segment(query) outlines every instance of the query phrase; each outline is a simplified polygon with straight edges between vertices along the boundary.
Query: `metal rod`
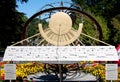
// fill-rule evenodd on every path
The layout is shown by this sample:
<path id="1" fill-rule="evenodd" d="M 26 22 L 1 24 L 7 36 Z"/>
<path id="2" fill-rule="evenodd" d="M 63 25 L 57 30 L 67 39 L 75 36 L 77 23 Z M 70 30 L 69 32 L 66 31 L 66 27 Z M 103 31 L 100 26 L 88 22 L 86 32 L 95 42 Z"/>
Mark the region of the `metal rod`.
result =
<path id="1" fill-rule="evenodd" d="M 108 45 L 109 46 L 113 46 L 109 44 L 98 39 L 92 37 L 84 33 L 80 33 L 83 35 L 92 39 L 102 43 Z"/>
<path id="2" fill-rule="evenodd" d="M 59 70 L 60 78 L 60 82 L 62 82 L 63 75 L 62 74 L 62 64 L 59 64 Z"/>
<path id="3" fill-rule="evenodd" d="M 25 39 L 24 39 L 13 44 L 10 46 L 14 46 L 20 43 L 22 43 L 22 42 L 32 38 L 36 36 L 40 35 L 40 33 L 38 33 L 34 35 Z"/>

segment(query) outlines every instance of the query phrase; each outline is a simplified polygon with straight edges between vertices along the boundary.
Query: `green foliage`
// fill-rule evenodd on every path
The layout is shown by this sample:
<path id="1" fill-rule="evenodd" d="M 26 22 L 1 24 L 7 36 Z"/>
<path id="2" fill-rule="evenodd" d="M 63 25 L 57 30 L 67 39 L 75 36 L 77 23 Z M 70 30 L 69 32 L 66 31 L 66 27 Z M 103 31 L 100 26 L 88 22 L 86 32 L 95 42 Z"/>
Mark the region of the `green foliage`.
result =
<path id="1" fill-rule="evenodd" d="M 93 13 L 99 15 L 101 15 L 107 18 L 112 17 L 113 17 L 119 13 L 120 13 L 120 7 L 119 3 L 120 5 L 120 0 L 72 0 L 72 2 L 79 5 L 85 10 L 89 10 Z"/>
<path id="2" fill-rule="evenodd" d="M 119 23 L 120 25 L 119 20 L 120 22 L 119 17 L 119 16 L 116 15 L 120 14 L 120 7 L 119 3 L 120 5 L 120 0 L 72 0 L 73 2 L 74 3 L 80 5 L 83 9 L 83 10 L 87 12 L 92 13 L 92 14 L 97 21 L 98 21 L 102 28 L 103 34 L 103 40 L 113 45 L 115 45 L 119 43 L 120 43 L 119 38 L 120 38 Z M 115 17 L 117 16 L 117 18 Z M 112 19 L 112 23 L 111 21 Z"/>
<path id="3" fill-rule="evenodd" d="M 21 38 L 21 31 L 22 27 L 26 20 L 26 18 L 25 18 L 23 13 L 18 12 L 16 9 L 17 5 L 16 4 L 16 0 L 0 0 L 0 30 L 1 28 L 0 33 L 0 44 L 1 48 L 5 48 L 7 46 L 11 45 L 12 42 L 15 42 L 20 40 Z"/>
<path id="4" fill-rule="evenodd" d="M 102 36 L 98 34 L 99 32 L 96 27 L 94 23 L 89 19 L 88 18 L 84 18 L 85 22 L 84 20 L 84 27 L 83 32 L 95 38 L 99 39 L 99 36 Z M 102 40 L 104 41 L 108 41 L 109 35 L 109 28 L 107 27 L 107 23 L 103 17 L 101 16 L 97 16 L 93 14 L 92 15 L 97 21 L 100 25 L 102 30 L 103 36 Z M 92 40 L 89 42 L 91 43 L 94 41 Z M 86 39 L 85 36 L 84 38 Z M 95 42 L 94 44 L 96 44 Z"/>
<path id="5" fill-rule="evenodd" d="M 120 43 L 120 14 L 116 15 L 116 16 L 112 18 L 111 23 L 111 24 L 113 27 L 111 30 L 112 35 L 110 36 L 112 37 L 111 40 L 113 43 L 119 43 Z M 116 44 L 116 45 L 117 45 L 118 44 Z"/>
<path id="6" fill-rule="evenodd" d="M 41 20 L 37 18 L 34 18 L 29 24 L 27 28 L 26 33 L 27 37 L 29 37 L 35 34 L 39 33 L 38 24 L 38 23 L 42 23 L 42 25 L 44 28 L 48 25 L 46 21 L 45 20 Z"/>
<path id="7" fill-rule="evenodd" d="M 116 15 L 116 16 L 112 18 L 111 24 L 114 26 L 112 27 L 120 31 L 120 14 L 118 15 Z"/>
<path id="8" fill-rule="evenodd" d="M 28 26 L 26 32 L 27 37 L 29 37 L 37 33 L 38 33 L 39 29 L 38 31 L 38 27 L 39 19 L 35 18 L 37 19 L 33 19 Z"/>
<path id="9" fill-rule="evenodd" d="M 100 25 L 102 29 L 103 36 L 102 40 L 106 42 L 107 40 L 108 42 L 110 30 L 107 26 L 107 22 L 103 17 L 98 15 L 99 16 L 93 16 L 98 22 Z"/>
<path id="10" fill-rule="evenodd" d="M 102 36 L 102 35 L 99 34 L 99 29 L 98 31 L 97 27 L 93 21 L 94 20 L 92 20 L 86 16 L 83 16 L 83 20 L 84 22 L 83 24 L 83 28 L 82 32 L 94 38 L 99 39 L 99 36 Z M 102 40 L 104 41 L 108 41 L 109 35 L 110 31 L 109 33 L 109 28 L 107 26 L 107 22 L 103 17 L 99 15 L 95 15 L 94 13 L 91 13 L 91 17 L 92 15 L 97 21 L 100 25 L 103 33 L 103 36 Z M 99 42 L 94 41 L 90 39 L 87 37 L 81 35 L 82 37 L 81 36 L 81 41 L 88 45 L 92 45 L 90 44 L 95 45 L 99 43 Z M 82 18 L 80 18 L 80 15 L 79 17 L 77 13 L 76 16 L 76 20 L 75 18 L 73 22 L 74 26 L 73 26 L 76 30 L 78 27 L 79 23 L 80 23 Z"/>
<path id="11" fill-rule="evenodd" d="M 98 31 L 94 23 L 92 23 L 94 22 L 89 19 L 90 18 L 84 17 L 84 21 L 83 30 L 82 32 L 92 37 L 99 39 L 99 36 Z M 89 45 L 92 44 L 90 45 L 95 45 L 99 43 L 95 41 L 94 41 L 91 39 L 87 37 L 83 36 L 82 35 L 83 38 L 82 39 L 84 40 L 85 44 Z"/>

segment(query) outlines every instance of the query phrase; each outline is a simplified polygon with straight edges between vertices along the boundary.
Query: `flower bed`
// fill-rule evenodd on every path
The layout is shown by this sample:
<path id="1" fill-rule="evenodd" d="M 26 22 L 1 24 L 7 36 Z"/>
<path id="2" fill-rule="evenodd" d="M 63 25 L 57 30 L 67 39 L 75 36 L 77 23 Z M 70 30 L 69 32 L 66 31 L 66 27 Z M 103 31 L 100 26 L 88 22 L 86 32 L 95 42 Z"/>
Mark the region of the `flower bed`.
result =
<path id="1" fill-rule="evenodd" d="M 38 72 L 43 72 L 44 70 L 44 65 L 36 62 L 34 62 L 32 63 L 18 64 L 16 64 L 16 73 L 17 77 L 22 77 L 22 78 L 27 76 L 31 74 L 34 74 Z M 3 67 L 0 71 L 1 75 L 0 76 L 2 77 L 0 77 L 3 81 L 4 79 L 4 69 Z"/>
<path id="2" fill-rule="evenodd" d="M 33 63 L 27 62 L 29 63 L 21 64 L 16 64 L 16 73 L 17 77 L 22 77 L 22 78 L 31 74 L 34 74 L 40 72 L 44 72 L 45 71 L 44 66 L 45 65 L 37 62 L 31 62 Z M 89 73 L 95 75 L 93 76 L 97 76 L 100 77 L 101 81 L 104 82 L 108 82 L 110 81 L 106 81 L 105 78 L 105 65 L 96 63 L 88 65 L 85 65 L 89 62 L 80 62 L 81 65 L 83 65 L 83 67 L 79 69 L 82 71 L 86 73 Z M 1 65 L 2 69 L 0 71 L 0 79 L 4 80 L 4 65 Z M 120 80 L 120 66 L 118 69 L 118 80 Z M 70 69 L 70 65 L 64 67 L 68 68 L 66 69 Z M 71 67 L 77 66 L 75 65 L 71 65 Z M 117 82 L 119 81 L 115 81 L 113 82 Z M 2 63 L 5 64 L 7 63 Z"/>

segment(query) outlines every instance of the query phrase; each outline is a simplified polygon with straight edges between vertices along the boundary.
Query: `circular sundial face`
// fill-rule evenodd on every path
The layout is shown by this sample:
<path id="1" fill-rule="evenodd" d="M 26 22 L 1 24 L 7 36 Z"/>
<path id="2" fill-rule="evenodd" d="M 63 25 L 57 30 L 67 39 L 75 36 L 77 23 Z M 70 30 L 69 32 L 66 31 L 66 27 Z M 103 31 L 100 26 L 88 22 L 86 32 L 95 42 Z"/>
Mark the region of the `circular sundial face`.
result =
<path id="1" fill-rule="evenodd" d="M 72 21 L 69 15 L 63 12 L 58 12 L 54 14 L 53 14 L 50 19 L 49 22 L 49 26 L 52 31 L 57 34 L 60 35 L 64 34 L 69 32 L 69 31 L 72 27 Z"/>
<path id="2" fill-rule="evenodd" d="M 78 30 L 76 30 L 73 28 L 72 27 L 72 22 L 71 17 L 67 14 L 63 12 L 56 12 L 56 13 L 52 15 L 49 21 L 49 27 L 44 30 L 42 28 L 42 24 L 37 25 L 39 26 L 40 35 L 41 34 L 43 36 L 46 41 L 54 45 L 59 45 L 59 46 L 63 45 L 67 45 L 71 43 L 76 40 L 79 36 L 82 30 L 82 28 L 83 24 L 81 24 L 83 23 L 79 24 L 79 26 Z"/>
<path id="3" fill-rule="evenodd" d="M 43 23 L 45 22 L 40 21 L 39 30 L 40 33 L 36 34 L 39 31 L 35 32 L 35 35 L 34 35 L 28 39 L 27 40 L 27 42 L 31 45 L 50 45 L 61 46 L 66 45 L 95 45 L 101 43 L 97 39 L 101 40 L 102 38 L 102 31 L 100 26 L 98 22 L 91 16 L 85 12 L 83 12 L 80 8 L 80 10 L 72 8 L 73 7 L 67 8 L 69 7 L 54 7 L 50 5 L 53 8 L 43 10 L 35 14 L 30 18 L 28 20 L 23 27 L 22 38 L 23 39 L 27 38 L 29 34 L 27 33 L 30 33 L 32 26 L 30 27 L 28 27 L 30 22 L 34 19 L 34 18 L 39 16 L 39 20 L 45 20 L 46 24 Z M 83 20 L 86 21 L 84 28 L 82 28 L 83 26 Z M 78 29 L 74 29 L 74 27 L 76 28 Z M 89 30 L 91 31 L 86 31 Z M 81 32 L 82 30 L 82 34 Z M 91 33 L 92 31 L 92 35 Z M 35 23 L 36 25 L 36 22 Z M 92 37 L 94 38 L 91 38 Z M 34 38 L 36 39 L 33 39 Z"/>

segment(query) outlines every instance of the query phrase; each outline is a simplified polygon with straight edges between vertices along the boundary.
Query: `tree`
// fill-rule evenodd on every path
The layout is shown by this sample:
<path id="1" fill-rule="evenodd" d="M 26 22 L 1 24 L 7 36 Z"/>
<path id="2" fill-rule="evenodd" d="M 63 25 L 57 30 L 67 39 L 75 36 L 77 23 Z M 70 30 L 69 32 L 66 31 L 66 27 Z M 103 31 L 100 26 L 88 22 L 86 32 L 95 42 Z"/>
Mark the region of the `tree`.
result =
<path id="1" fill-rule="evenodd" d="M 99 29 L 98 31 L 94 23 L 92 23 L 94 22 L 89 19 L 85 17 L 84 16 L 84 20 L 83 31 L 84 33 L 93 37 L 97 39 L 99 39 L 99 36 L 102 36 L 97 33 L 99 33 Z M 107 23 L 105 19 L 101 16 L 97 15 L 95 15 L 91 13 L 91 17 L 92 16 L 97 20 L 101 27 L 103 34 L 102 32 L 103 36 L 102 40 L 108 42 L 109 34 L 108 36 L 109 32 L 110 32 L 108 26 L 107 28 Z M 85 39 L 90 42 L 88 43 L 91 44 L 95 45 L 99 42 L 96 42 L 93 44 L 94 41 L 92 40 L 90 40 L 85 37 L 82 39 Z"/>
<path id="2" fill-rule="evenodd" d="M 111 37 L 111 43 L 112 41 L 115 45 L 115 42 L 117 46 L 117 43 L 120 43 L 120 14 L 119 14 L 117 15 L 116 16 L 112 18 L 111 23 L 111 24 L 113 28 L 111 29 L 112 35 L 111 34 L 112 39 Z"/>
<path id="3" fill-rule="evenodd" d="M 38 24 L 39 23 L 41 23 L 45 26 L 49 25 L 47 24 L 49 23 L 44 20 L 40 20 L 39 18 L 34 18 L 29 24 L 26 30 L 26 36 L 29 37 L 35 34 L 39 33 Z"/>
<path id="4" fill-rule="evenodd" d="M 0 33 L 0 47 L 2 48 L 6 48 L 6 46 L 11 45 L 12 42 L 15 42 L 20 40 L 21 38 L 21 29 L 23 25 L 26 20 L 24 17 L 24 14 L 17 11 L 16 9 L 17 5 L 16 4 L 16 0 L 0 0 L 0 30 L 1 28 Z M 22 2 L 26 2 L 28 0 L 19 0 Z"/>
<path id="5" fill-rule="evenodd" d="M 114 36 L 116 36 L 115 34 L 118 34 L 116 35 L 120 36 L 118 32 L 117 33 L 114 32 L 116 32 L 115 29 L 117 30 L 119 30 L 113 27 L 115 25 L 111 24 L 111 20 L 113 20 L 113 19 L 116 15 L 120 14 L 120 7 L 119 3 L 120 5 L 120 0 L 72 0 L 73 2 L 74 3 L 79 5 L 84 9 L 82 10 L 93 14 L 94 17 L 94 15 L 100 18 L 100 19 L 104 19 L 103 20 L 102 24 L 98 19 L 98 21 L 102 27 L 103 30 L 103 28 L 106 29 L 102 26 L 107 26 L 105 25 L 106 23 L 108 28 L 107 29 L 109 28 L 109 32 L 106 33 L 108 34 L 104 33 L 106 31 L 103 31 L 103 36 L 105 36 L 103 39 L 105 42 L 107 39 L 107 42 L 114 45 L 118 44 L 118 40 L 116 41 L 113 40 L 118 39 L 120 39 Z M 115 39 L 111 39 L 111 37 L 115 37 L 113 38 Z M 108 35 L 110 36 L 107 36 Z M 106 37 L 106 40 L 105 38 Z"/>
<path id="6" fill-rule="evenodd" d="M 72 0 L 72 2 L 79 5 L 83 7 L 84 10 L 89 10 L 93 13 L 99 15 L 101 15 L 107 18 L 109 18 L 113 17 L 119 13 L 120 13 L 120 9 L 119 9 L 120 7 L 119 3 L 120 5 L 120 0 Z"/>

